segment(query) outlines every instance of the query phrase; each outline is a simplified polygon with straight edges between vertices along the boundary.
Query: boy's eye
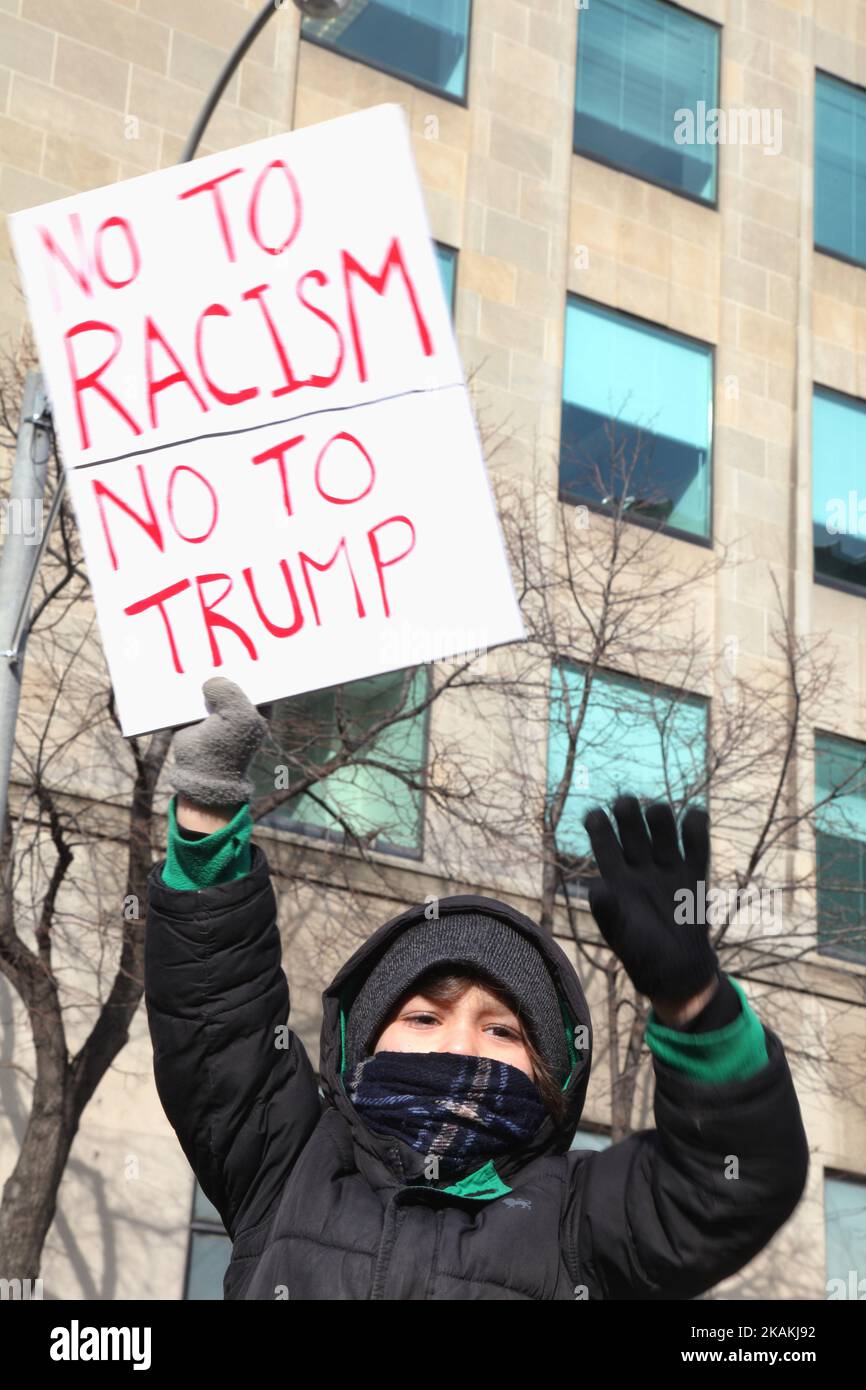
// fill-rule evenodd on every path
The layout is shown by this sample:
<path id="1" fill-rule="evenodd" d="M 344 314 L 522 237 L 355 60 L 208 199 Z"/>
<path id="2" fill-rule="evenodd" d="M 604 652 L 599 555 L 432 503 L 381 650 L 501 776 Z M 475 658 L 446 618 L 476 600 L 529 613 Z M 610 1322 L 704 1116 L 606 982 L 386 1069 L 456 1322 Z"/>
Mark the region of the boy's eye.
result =
<path id="1" fill-rule="evenodd" d="M 436 1014 L 426 1012 L 416 1012 L 403 1017 L 402 1021 L 411 1025 L 416 1024 L 421 1026 L 436 1025 L 441 1021 Z M 507 1025 L 488 1025 L 486 1031 L 492 1031 L 504 1041 L 521 1042 L 520 1034 L 514 1029 Z"/>

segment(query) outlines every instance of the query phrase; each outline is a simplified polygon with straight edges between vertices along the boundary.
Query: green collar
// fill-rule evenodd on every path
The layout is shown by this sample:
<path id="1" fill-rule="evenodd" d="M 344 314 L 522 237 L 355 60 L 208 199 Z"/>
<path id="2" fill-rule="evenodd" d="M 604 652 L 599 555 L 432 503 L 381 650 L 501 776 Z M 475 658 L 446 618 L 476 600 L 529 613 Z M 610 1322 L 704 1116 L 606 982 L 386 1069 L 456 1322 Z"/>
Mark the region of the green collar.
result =
<path id="1" fill-rule="evenodd" d="M 509 1193 L 513 1190 L 502 1181 L 496 1171 L 493 1161 L 491 1160 L 481 1168 L 459 1180 L 456 1184 L 439 1190 L 457 1196 L 479 1200 L 491 1200 Z"/>

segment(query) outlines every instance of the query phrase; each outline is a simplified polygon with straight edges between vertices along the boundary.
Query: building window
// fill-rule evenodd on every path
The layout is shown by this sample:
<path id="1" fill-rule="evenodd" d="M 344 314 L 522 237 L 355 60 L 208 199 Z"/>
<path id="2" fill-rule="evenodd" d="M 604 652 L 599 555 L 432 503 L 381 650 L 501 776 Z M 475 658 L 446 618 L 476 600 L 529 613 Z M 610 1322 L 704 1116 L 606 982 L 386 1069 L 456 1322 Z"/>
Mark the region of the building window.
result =
<path id="1" fill-rule="evenodd" d="M 866 590 L 866 491 L 863 487 L 861 461 L 866 450 L 866 403 L 817 386 L 813 393 L 813 486 L 813 537 L 815 578 L 821 577 Z"/>
<path id="2" fill-rule="evenodd" d="M 866 1295 L 866 1182 L 825 1174 L 824 1185 L 827 1289 L 828 1298 L 862 1300 Z"/>
<path id="3" fill-rule="evenodd" d="M 816 248 L 866 266 L 866 90 L 819 72 L 815 78 L 814 235 Z"/>
<path id="4" fill-rule="evenodd" d="M 223 1280 L 231 1257 L 232 1243 L 216 1211 L 196 1181 L 194 1194 L 184 1293 L 184 1300 L 223 1300 Z"/>
<path id="5" fill-rule="evenodd" d="M 715 129 L 708 117 L 717 107 L 719 52 L 719 31 L 714 24 L 659 0 L 594 0 L 579 11 L 574 130 L 574 151 L 702 201 L 715 203 L 717 176 Z"/>
<path id="6" fill-rule="evenodd" d="M 645 804 L 660 800 L 673 803 L 700 802 L 706 778 L 707 702 L 698 696 L 681 694 L 615 673 L 595 671 L 582 726 L 574 741 L 571 781 L 557 832 L 557 849 L 568 889 L 582 895 L 595 869 L 589 839 L 583 825 L 584 816 L 595 805 L 608 809 L 619 793 L 633 793 Z M 552 669 L 548 746 L 548 795 L 552 798 L 562 782 L 570 751 L 569 723 L 574 724 L 584 691 L 586 672 L 580 668 L 565 664 Z"/>
<path id="7" fill-rule="evenodd" d="M 457 250 L 435 241 L 434 248 L 439 268 L 446 299 L 451 309 L 452 317 L 454 313 Z"/>
<path id="8" fill-rule="evenodd" d="M 820 953 L 851 961 L 866 962 L 866 783 L 866 745 L 819 732 L 815 744 L 816 833 L 818 948 Z M 833 793 L 838 793 L 833 801 L 823 804 Z"/>
<path id="9" fill-rule="evenodd" d="M 588 1150 L 600 1151 L 610 1147 L 611 1139 L 609 1135 L 602 1132 L 579 1128 L 576 1132 L 570 1147 L 571 1150 Z"/>
<path id="10" fill-rule="evenodd" d="M 470 0 L 352 0 L 345 11 L 331 19 L 317 20 L 304 17 L 301 27 L 302 36 L 447 97 L 463 102 L 466 97 L 468 47 L 470 27 Z"/>
<path id="11" fill-rule="evenodd" d="M 323 765 L 384 720 L 384 728 L 353 755 L 351 763 L 336 770 L 262 819 L 259 823 L 351 845 L 355 836 L 373 849 L 421 858 L 423 831 L 423 797 L 418 786 L 426 766 L 428 713 L 401 718 L 401 711 L 414 709 L 425 697 L 430 676 L 425 666 L 413 670 L 397 671 L 290 698 L 275 704 L 271 720 L 272 735 L 282 758 L 278 766 L 263 748 L 255 757 L 251 771 L 257 796 L 269 794 L 279 787 L 278 774 L 289 786 L 313 766 Z"/>
<path id="12" fill-rule="evenodd" d="M 620 312 L 570 296 L 567 302 L 560 456 L 560 499 L 600 506 L 620 498 L 633 519 L 649 519 L 686 538 L 709 538 L 711 526 L 711 469 L 713 348 Z"/>

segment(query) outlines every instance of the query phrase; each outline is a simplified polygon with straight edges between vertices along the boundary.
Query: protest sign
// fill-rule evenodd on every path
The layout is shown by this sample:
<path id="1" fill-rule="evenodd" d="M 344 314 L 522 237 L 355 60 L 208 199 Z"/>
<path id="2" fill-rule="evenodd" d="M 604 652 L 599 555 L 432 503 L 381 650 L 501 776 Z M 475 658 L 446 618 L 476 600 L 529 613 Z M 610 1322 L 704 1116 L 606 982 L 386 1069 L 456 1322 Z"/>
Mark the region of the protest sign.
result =
<path id="1" fill-rule="evenodd" d="M 203 682 L 215 673 L 237 681 L 255 704 L 521 638 L 524 634 L 401 108 L 384 105 L 18 213 L 9 221 L 50 397 L 123 732 L 127 736 L 204 717 Z"/>

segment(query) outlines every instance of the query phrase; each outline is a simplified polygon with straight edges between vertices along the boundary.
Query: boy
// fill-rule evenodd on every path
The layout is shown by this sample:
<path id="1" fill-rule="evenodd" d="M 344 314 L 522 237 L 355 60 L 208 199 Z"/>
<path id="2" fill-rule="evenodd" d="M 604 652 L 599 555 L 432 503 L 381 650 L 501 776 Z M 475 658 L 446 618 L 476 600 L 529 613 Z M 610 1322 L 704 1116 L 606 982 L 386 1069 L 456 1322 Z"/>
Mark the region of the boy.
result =
<path id="1" fill-rule="evenodd" d="M 591 1062 L 591 1018 L 578 977 L 561 948 L 529 919 L 505 903 L 471 894 L 440 899 L 433 919 L 421 904 L 391 919 L 362 944 L 324 992 L 320 1066 L 322 1101 L 305 1048 L 287 1025 L 289 1000 L 267 860 L 251 837 L 249 765 L 267 726 L 236 684 L 216 677 L 204 685 L 210 716 L 176 734 L 167 856 L 150 875 L 146 952 L 146 997 L 158 1094 L 198 1180 L 220 1214 L 234 1245 L 223 1288 L 226 1299 L 684 1299 L 694 1297 L 746 1264 L 790 1216 L 805 1186 L 809 1151 L 782 1043 L 753 1013 L 740 986 L 721 973 L 705 925 L 676 925 L 673 894 L 706 878 L 709 845 L 706 814 L 692 808 L 682 820 L 682 852 L 671 808 L 622 797 L 613 805 L 620 839 L 602 810 L 593 810 L 585 822 L 601 876 L 590 903 L 602 934 L 653 1007 L 645 1036 L 654 1055 L 656 1129 L 641 1131 L 601 1152 L 570 1151 L 586 1094 Z"/>

